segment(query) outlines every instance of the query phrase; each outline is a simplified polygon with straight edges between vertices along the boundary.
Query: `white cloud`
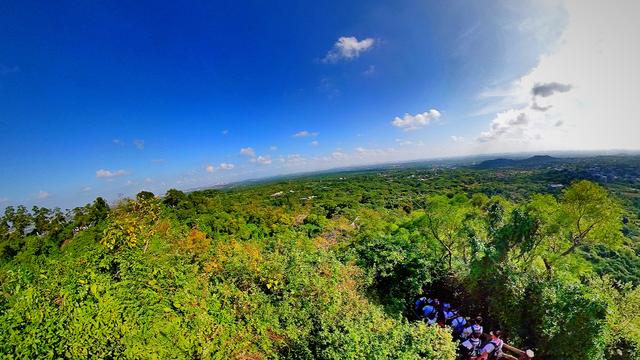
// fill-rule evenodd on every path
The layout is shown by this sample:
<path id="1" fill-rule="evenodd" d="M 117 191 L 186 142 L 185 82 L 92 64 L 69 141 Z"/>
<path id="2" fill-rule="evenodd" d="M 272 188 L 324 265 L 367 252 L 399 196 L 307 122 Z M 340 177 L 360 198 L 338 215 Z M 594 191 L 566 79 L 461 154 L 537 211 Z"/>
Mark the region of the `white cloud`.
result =
<path id="1" fill-rule="evenodd" d="M 389 149 L 375 148 L 371 148 L 357 147 L 355 150 L 357 156 L 362 159 L 365 158 L 374 158 L 377 156 L 382 156 L 387 155 L 391 152 L 394 152 L 395 150 L 391 148 Z"/>
<path id="2" fill-rule="evenodd" d="M 316 137 L 318 134 L 318 132 L 311 132 L 307 130 L 302 130 L 292 135 L 292 137 L 297 138 L 312 137 Z"/>
<path id="3" fill-rule="evenodd" d="M 39 191 L 36 196 L 38 200 L 44 200 L 50 197 L 50 193 L 49 193 L 45 191 Z"/>
<path id="4" fill-rule="evenodd" d="M 9 201 L 9 199 L 5 197 L 0 197 L 0 204 L 8 203 Z"/>
<path id="5" fill-rule="evenodd" d="M 254 149 L 250 147 L 245 147 L 247 148 L 241 148 L 240 153 L 241 154 L 245 156 L 251 157 L 255 157 L 256 155 L 255 151 Z"/>
<path id="6" fill-rule="evenodd" d="M 460 143 L 465 142 L 465 138 L 461 136 L 458 136 L 452 135 L 451 138 L 452 141 L 456 143 Z"/>
<path id="7" fill-rule="evenodd" d="M 225 129 L 226 130 L 222 130 L 221 133 L 224 137 L 225 136 L 229 134 L 229 130 Z"/>
<path id="8" fill-rule="evenodd" d="M 556 48 L 541 57 L 537 65 L 510 85 L 504 94 L 498 94 L 495 101 L 508 105 L 493 118 L 487 131 L 482 132 L 478 138 L 484 151 L 513 151 L 537 149 L 560 150 L 639 149 L 640 145 L 636 138 L 640 131 L 640 123 L 636 119 L 638 98 L 637 85 L 640 81 L 640 44 L 635 37 L 637 33 L 637 15 L 640 11 L 640 1 L 626 0 L 616 2 L 567 0 L 565 4 L 570 18 Z"/>
<path id="9" fill-rule="evenodd" d="M 124 145 L 124 142 L 122 140 L 118 139 L 114 139 L 112 140 L 113 144 L 120 146 Z"/>
<path id="10" fill-rule="evenodd" d="M 252 162 L 255 162 L 262 165 L 268 165 L 272 163 L 271 155 L 270 157 L 269 155 L 263 156 L 262 155 L 252 159 Z"/>
<path id="11" fill-rule="evenodd" d="M 86 186 L 82 188 L 81 191 L 82 192 L 88 192 L 92 190 L 93 189 L 89 186 Z"/>
<path id="12" fill-rule="evenodd" d="M 270 151 L 277 151 L 278 149 L 278 147 L 274 145 L 273 145 L 269 147 Z"/>
<path id="13" fill-rule="evenodd" d="M 133 141 L 133 143 L 139 150 L 143 150 L 145 146 L 145 141 L 140 139 L 137 139 Z"/>
<path id="14" fill-rule="evenodd" d="M 343 159 L 347 157 L 347 156 L 348 155 L 341 151 L 335 151 L 331 154 L 331 158 L 337 160 Z"/>
<path id="15" fill-rule="evenodd" d="M 372 48 L 375 42 L 373 38 L 367 38 L 360 41 L 355 37 L 340 37 L 331 49 L 321 61 L 325 63 L 335 63 L 341 60 L 349 60 L 357 58 L 360 54 L 369 50 Z"/>
<path id="16" fill-rule="evenodd" d="M 124 176 L 129 175 L 128 171 L 122 170 L 112 171 L 104 169 L 101 169 L 96 171 L 96 177 L 99 178 L 110 178 Z"/>
<path id="17" fill-rule="evenodd" d="M 317 146 L 319 145 L 319 141 L 315 140 L 314 140 L 310 142 L 310 145 L 313 146 Z"/>
<path id="18" fill-rule="evenodd" d="M 207 165 L 206 168 L 205 168 L 208 173 L 213 173 L 215 169 L 213 165 Z"/>
<path id="19" fill-rule="evenodd" d="M 425 112 L 413 115 L 406 113 L 402 118 L 396 117 L 392 120 L 391 124 L 396 127 L 404 129 L 405 131 L 414 130 L 421 128 L 427 125 L 431 122 L 438 120 L 441 116 L 441 113 L 435 109 L 431 109 Z"/>
<path id="20" fill-rule="evenodd" d="M 409 146 L 413 145 L 420 146 L 424 144 L 422 141 L 414 141 L 406 139 L 395 139 L 396 143 L 401 146 Z"/>
<path id="21" fill-rule="evenodd" d="M 219 168 L 224 171 L 228 170 L 232 170 L 234 168 L 234 164 L 230 163 L 226 163 L 222 162 L 224 163 L 220 163 Z"/>
<path id="22" fill-rule="evenodd" d="M 291 154 L 285 157 L 283 156 L 279 157 L 279 161 L 286 164 L 287 165 L 299 165 L 303 164 L 307 161 L 306 160 L 302 155 L 298 154 Z"/>
<path id="23" fill-rule="evenodd" d="M 498 114 L 491 123 L 489 130 L 484 132 L 478 137 L 478 141 L 483 142 L 487 142 L 497 140 L 501 138 L 505 138 L 522 139 L 526 137 L 530 138 L 530 131 L 529 126 L 531 122 L 531 114 L 511 109 Z"/>

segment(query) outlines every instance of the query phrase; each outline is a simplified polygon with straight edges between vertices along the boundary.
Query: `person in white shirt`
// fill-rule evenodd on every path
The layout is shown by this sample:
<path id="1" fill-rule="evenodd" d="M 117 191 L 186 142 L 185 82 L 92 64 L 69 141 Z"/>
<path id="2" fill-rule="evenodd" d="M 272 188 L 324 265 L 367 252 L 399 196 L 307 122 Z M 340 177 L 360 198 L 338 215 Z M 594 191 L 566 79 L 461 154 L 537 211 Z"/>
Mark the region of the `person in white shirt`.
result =
<path id="1" fill-rule="evenodd" d="M 458 350 L 459 354 L 459 359 L 464 360 L 475 359 L 479 354 L 480 349 L 481 345 L 481 339 L 480 341 L 481 332 L 473 332 L 469 338 L 461 343 Z"/>
<path id="2" fill-rule="evenodd" d="M 478 331 L 483 334 L 483 329 L 482 324 L 481 326 L 483 320 L 481 316 L 477 316 L 477 317 L 473 319 L 472 324 L 466 328 L 464 330 L 461 335 L 461 339 L 466 339 L 472 334 L 474 330 Z"/>
<path id="3" fill-rule="evenodd" d="M 495 330 L 491 332 L 491 336 L 492 336 L 490 341 L 486 343 L 480 351 L 480 356 L 476 359 L 481 360 L 494 360 L 499 359 L 502 355 L 502 350 L 503 342 L 501 338 L 501 330 Z"/>

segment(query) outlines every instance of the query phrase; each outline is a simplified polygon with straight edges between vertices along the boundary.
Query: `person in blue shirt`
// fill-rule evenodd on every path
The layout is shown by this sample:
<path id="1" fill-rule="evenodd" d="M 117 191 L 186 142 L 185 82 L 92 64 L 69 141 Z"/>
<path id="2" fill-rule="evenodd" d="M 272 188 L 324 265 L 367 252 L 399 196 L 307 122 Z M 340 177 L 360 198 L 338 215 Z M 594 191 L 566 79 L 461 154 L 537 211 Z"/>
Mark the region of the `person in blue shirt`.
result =
<path id="1" fill-rule="evenodd" d="M 456 315 L 452 320 L 450 325 L 452 329 L 452 331 L 453 339 L 456 340 L 460 339 L 463 332 L 467 324 L 467 320 L 461 315 L 460 314 L 456 314 Z"/>
<path id="2" fill-rule="evenodd" d="M 447 325 L 451 325 L 452 320 L 456 317 L 457 313 L 457 310 L 451 308 L 449 304 L 444 304 L 449 306 L 446 306 L 448 307 L 443 306 L 443 310 L 444 324 Z"/>
<path id="3" fill-rule="evenodd" d="M 436 301 L 438 300 L 429 298 L 423 296 L 417 299 L 414 304 L 414 312 L 418 318 L 421 318 L 423 314 L 422 313 L 423 308 L 428 305 L 433 305 L 435 300 Z"/>
<path id="4" fill-rule="evenodd" d="M 433 304 L 424 306 L 422 310 L 422 315 L 423 319 L 427 322 L 428 325 L 436 325 L 437 323 L 438 315 L 438 311 L 436 303 L 434 302 Z"/>

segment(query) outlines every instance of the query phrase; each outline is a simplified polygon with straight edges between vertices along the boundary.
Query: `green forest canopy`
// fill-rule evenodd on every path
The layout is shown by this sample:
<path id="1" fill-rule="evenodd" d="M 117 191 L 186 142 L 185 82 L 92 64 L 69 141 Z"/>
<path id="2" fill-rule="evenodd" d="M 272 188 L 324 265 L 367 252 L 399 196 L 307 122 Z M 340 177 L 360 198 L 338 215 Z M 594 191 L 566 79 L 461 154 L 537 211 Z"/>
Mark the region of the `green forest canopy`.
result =
<path id="1" fill-rule="evenodd" d="M 357 172 L 316 176 L 227 189 L 186 193 L 171 189 L 161 198 L 145 191 L 110 206 L 100 197 L 91 204 L 65 212 L 58 209 L 8 207 L 0 220 L 0 350 L 3 358 L 182 358 L 253 359 L 348 358 L 455 359 L 455 348 L 448 331 L 411 319 L 411 303 L 424 291 L 448 297 L 467 314 L 483 314 L 489 325 L 502 327 L 510 344 L 534 349 L 544 359 L 637 359 L 640 346 L 640 275 L 636 200 L 628 183 L 606 183 L 605 187 L 594 182 L 565 176 L 563 189 L 548 186 L 549 173 L 537 170 L 416 168 Z"/>

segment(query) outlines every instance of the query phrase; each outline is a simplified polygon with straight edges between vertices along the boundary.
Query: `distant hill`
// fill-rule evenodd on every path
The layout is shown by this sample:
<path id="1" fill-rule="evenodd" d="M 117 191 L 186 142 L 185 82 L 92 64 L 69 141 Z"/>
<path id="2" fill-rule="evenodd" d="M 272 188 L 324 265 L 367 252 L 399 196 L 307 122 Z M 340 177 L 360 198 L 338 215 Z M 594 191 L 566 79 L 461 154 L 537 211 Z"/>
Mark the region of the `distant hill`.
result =
<path id="1" fill-rule="evenodd" d="M 527 168 L 545 166 L 555 164 L 562 161 L 562 159 L 546 155 L 538 155 L 523 159 L 510 159 L 504 158 L 489 160 L 484 161 L 474 167 L 481 169 L 510 168 Z"/>

